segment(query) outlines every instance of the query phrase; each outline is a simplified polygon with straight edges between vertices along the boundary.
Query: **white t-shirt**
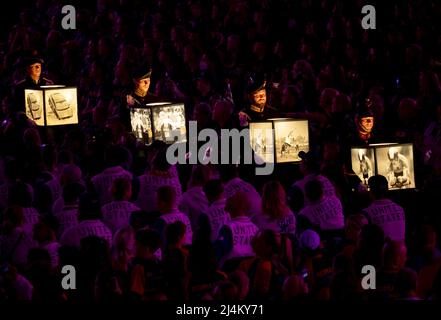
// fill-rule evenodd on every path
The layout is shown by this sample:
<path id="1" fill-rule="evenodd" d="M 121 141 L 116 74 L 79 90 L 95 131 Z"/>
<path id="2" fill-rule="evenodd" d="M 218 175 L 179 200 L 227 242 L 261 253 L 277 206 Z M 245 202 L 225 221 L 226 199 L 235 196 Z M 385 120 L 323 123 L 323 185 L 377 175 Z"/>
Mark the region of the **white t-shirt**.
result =
<path id="1" fill-rule="evenodd" d="M 78 205 L 65 205 L 62 210 L 54 214 L 59 223 L 58 233 L 57 234 L 57 238 L 59 239 L 64 232 L 66 230 L 71 227 L 76 226 L 78 223 Z"/>
<path id="2" fill-rule="evenodd" d="M 111 188 L 114 180 L 118 178 L 124 178 L 132 180 L 132 174 L 124 169 L 120 166 L 111 167 L 106 169 L 102 172 L 92 178 L 92 182 L 94 186 L 95 190 L 99 196 L 99 200 L 101 205 L 111 202 Z"/>
<path id="3" fill-rule="evenodd" d="M 59 262 L 59 257 L 58 250 L 60 246 L 58 242 L 52 242 L 48 243 L 40 245 L 40 248 L 45 249 L 47 250 L 49 254 L 51 259 L 51 263 L 52 267 L 57 267 Z"/>
<path id="4" fill-rule="evenodd" d="M 211 232 L 211 241 L 214 242 L 218 237 L 220 229 L 229 221 L 231 220 L 229 213 L 225 211 L 226 199 L 221 199 L 214 202 L 207 208 L 205 212 L 200 215 L 205 215 L 209 224 Z"/>
<path id="5" fill-rule="evenodd" d="M 66 230 L 63 234 L 60 239 L 60 245 L 68 245 L 73 246 L 80 247 L 80 240 L 88 236 L 96 236 L 102 238 L 108 242 L 109 248 L 112 244 L 112 234 L 110 230 L 104 223 L 99 220 L 86 220 L 79 223 L 79 224 Z"/>
<path id="6" fill-rule="evenodd" d="M 140 210 L 139 207 L 128 201 L 114 201 L 107 204 L 102 207 L 103 222 L 108 226 L 110 230 L 114 233 L 119 229 L 123 227 L 127 227 L 129 225 L 132 212 Z"/>
<path id="7" fill-rule="evenodd" d="M 159 188 L 163 186 L 170 186 L 174 188 L 177 194 L 178 204 L 180 198 L 182 194 L 182 190 L 178 175 L 172 174 L 166 176 L 156 175 L 148 173 L 139 177 L 139 191 L 137 199 L 134 203 L 140 208 L 148 212 L 157 210 L 157 195 L 156 193 Z"/>
<path id="8" fill-rule="evenodd" d="M 304 207 L 299 213 L 299 215 L 303 215 L 307 217 L 311 223 L 319 225 L 322 230 L 333 230 L 342 229 L 344 226 L 344 218 L 342 206 L 340 200 L 334 196 L 324 197 L 316 203 L 311 204 Z"/>
<path id="9" fill-rule="evenodd" d="M 236 177 L 226 183 L 224 189 L 225 195 L 227 199 L 231 197 L 235 194 L 240 191 L 245 193 L 249 196 L 250 208 L 246 215 L 249 217 L 253 217 L 257 215 L 261 214 L 261 198 L 259 194 L 254 187 L 250 183 L 246 182 L 238 177 Z"/>
<path id="10" fill-rule="evenodd" d="M 206 197 L 202 187 L 197 186 L 189 189 L 184 193 L 182 195 L 181 200 L 179 206 L 180 211 L 187 215 L 189 218 L 193 228 L 196 228 L 199 216 L 201 213 L 206 211 L 208 207 L 208 201 Z"/>
<path id="11" fill-rule="evenodd" d="M 244 216 L 234 218 L 226 223 L 223 227 L 230 230 L 232 235 L 232 250 L 221 259 L 220 264 L 223 265 L 228 259 L 250 257 L 255 256 L 255 254 L 252 245 L 252 241 L 257 234 L 259 229 L 250 219 L 249 217 L 242 217 Z M 220 232 L 220 237 L 222 234 Z"/>
<path id="12" fill-rule="evenodd" d="M 382 199 L 380 200 L 375 200 L 370 206 L 363 210 L 368 219 L 371 223 L 379 225 L 383 229 L 385 237 L 389 237 L 391 240 L 398 241 L 405 241 L 405 214 L 403 208 L 392 201 L 388 199 Z"/>
<path id="13" fill-rule="evenodd" d="M 270 216 L 263 214 L 257 216 L 252 220 L 260 230 L 268 230 L 266 229 L 272 230 L 278 233 L 289 233 L 295 235 L 296 227 L 296 219 L 292 211 L 289 208 L 286 215 L 279 219 L 272 220 Z"/>

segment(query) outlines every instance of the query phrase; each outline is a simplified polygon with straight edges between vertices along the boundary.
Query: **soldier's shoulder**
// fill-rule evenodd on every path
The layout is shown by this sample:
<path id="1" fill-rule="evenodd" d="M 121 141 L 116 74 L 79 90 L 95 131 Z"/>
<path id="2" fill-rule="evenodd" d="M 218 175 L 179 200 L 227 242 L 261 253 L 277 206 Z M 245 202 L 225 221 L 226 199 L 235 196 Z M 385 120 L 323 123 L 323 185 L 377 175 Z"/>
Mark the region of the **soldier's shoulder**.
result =
<path id="1" fill-rule="evenodd" d="M 42 77 L 44 78 L 42 79 L 45 81 L 46 85 L 52 85 L 55 83 L 53 81 L 47 78 Z"/>

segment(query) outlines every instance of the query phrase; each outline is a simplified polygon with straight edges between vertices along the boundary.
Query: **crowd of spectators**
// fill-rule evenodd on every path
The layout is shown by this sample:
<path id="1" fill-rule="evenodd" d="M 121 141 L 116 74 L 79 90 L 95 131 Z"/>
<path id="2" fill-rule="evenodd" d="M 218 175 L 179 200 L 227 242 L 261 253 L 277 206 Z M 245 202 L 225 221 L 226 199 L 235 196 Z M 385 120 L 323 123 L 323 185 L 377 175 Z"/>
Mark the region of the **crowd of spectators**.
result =
<path id="1" fill-rule="evenodd" d="M 377 29 L 363 30 L 361 25 L 363 1 L 314 0 L 210 0 L 168 0 L 147 1 L 101 0 L 76 3 L 76 29 L 66 30 L 61 27 L 63 1 L 39 0 L 16 7 L 19 16 L 1 41 L 0 84 L 1 109 L 0 144 L 0 299 L 45 301 L 232 300 L 331 300 L 348 301 L 439 300 L 441 296 L 441 255 L 437 236 L 441 231 L 439 196 L 441 192 L 441 42 L 440 29 L 441 3 L 437 1 L 369 1 L 376 6 Z M 158 141 L 149 146 L 138 141 L 120 115 L 127 107 L 127 95 L 133 88 L 132 75 L 140 64 L 152 66 L 150 92 L 161 99 L 185 102 L 187 120 L 196 120 L 201 128 L 234 128 L 239 112 L 249 103 L 246 89 L 249 79 L 264 73 L 269 104 L 280 113 L 310 120 L 310 151 L 299 164 L 277 165 L 272 175 L 255 177 L 232 165 L 171 165 L 166 158 L 166 146 Z M 359 141 L 356 119 L 368 102 L 374 119 L 373 142 L 413 142 L 416 188 L 389 192 L 380 175 L 369 180 L 370 190 L 366 190 L 348 165 L 348 148 Z M 24 115 L 14 96 L 17 83 L 26 78 L 22 60 L 30 55 L 43 58 L 43 75 L 57 84 L 78 87 L 78 126 L 38 127 Z M 77 290 L 63 290 L 61 268 L 67 264 L 76 267 Z M 369 264 L 377 269 L 377 290 L 362 289 L 362 268 Z"/>

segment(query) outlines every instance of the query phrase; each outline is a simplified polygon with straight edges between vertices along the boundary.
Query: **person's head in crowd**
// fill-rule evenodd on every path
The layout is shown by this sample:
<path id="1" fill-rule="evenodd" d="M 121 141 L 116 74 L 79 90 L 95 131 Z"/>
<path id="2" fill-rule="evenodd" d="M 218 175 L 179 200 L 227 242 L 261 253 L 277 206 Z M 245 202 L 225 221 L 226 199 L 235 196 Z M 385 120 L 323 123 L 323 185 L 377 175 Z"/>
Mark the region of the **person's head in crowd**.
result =
<path id="1" fill-rule="evenodd" d="M 213 80 L 210 75 L 204 72 L 201 72 L 196 78 L 196 83 L 195 81 L 196 88 L 198 92 L 202 97 L 206 97 L 212 92 L 213 86 Z"/>
<path id="2" fill-rule="evenodd" d="M 82 266 L 89 271 L 96 271 L 111 266 L 111 258 L 109 245 L 107 241 L 97 236 L 86 236 L 80 240 L 80 249 L 82 262 Z"/>
<path id="3" fill-rule="evenodd" d="M 232 116 L 234 110 L 234 106 L 232 102 L 230 100 L 224 99 L 225 100 L 220 100 L 216 101 L 213 107 L 212 118 L 214 122 L 216 122 L 222 129 L 228 123 Z"/>
<path id="4" fill-rule="evenodd" d="M 38 243 L 42 244 L 49 243 L 56 240 L 56 233 L 58 225 L 58 221 L 55 217 L 51 215 L 46 215 L 48 216 L 41 217 L 38 223 L 34 224 L 33 229 L 33 237 Z"/>
<path id="5" fill-rule="evenodd" d="M 304 253 L 309 254 L 313 254 L 319 250 L 321 246 L 321 239 L 319 234 L 315 231 L 311 229 L 308 229 L 303 231 L 300 235 L 299 240 L 299 247 Z"/>
<path id="6" fill-rule="evenodd" d="M 249 279 L 248 274 L 241 270 L 236 270 L 230 274 L 229 275 L 229 280 L 237 287 L 238 291 L 238 299 L 241 300 L 245 300 L 249 292 Z"/>
<path id="7" fill-rule="evenodd" d="M 137 231 L 144 228 L 154 224 L 156 220 L 157 216 L 152 214 L 153 213 L 142 210 L 136 210 L 135 212 L 134 210 L 130 216 L 130 220 L 129 225 L 136 231 Z"/>
<path id="8" fill-rule="evenodd" d="M 359 234 L 363 226 L 369 223 L 366 217 L 362 214 L 358 213 L 359 214 L 354 214 L 349 216 L 346 218 L 345 227 L 345 239 L 354 243 L 356 242 Z"/>
<path id="9" fill-rule="evenodd" d="M 80 183 L 76 182 L 72 182 L 67 184 L 63 186 L 62 195 L 65 205 L 70 205 L 78 203 L 78 202 L 80 195 L 86 191 L 86 189 L 84 185 Z"/>
<path id="10" fill-rule="evenodd" d="M 40 58 L 36 56 L 32 56 L 24 59 L 24 64 L 27 76 L 32 79 L 35 83 L 38 83 L 40 79 L 42 71 L 42 66 L 44 62 L 43 59 Z"/>
<path id="11" fill-rule="evenodd" d="M 374 128 L 375 123 L 375 119 L 374 114 L 371 107 L 364 105 L 360 106 L 356 113 L 355 118 L 355 122 L 359 138 L 365 141 L 371 138 L 371 135 Z M 371 103 L 371 98 L 367 98 L 369 106 Z"/>
<path id="12" fill-rule="evenodd" d="M 322 70 L 321 70 L 318 75 L 315 79 L 315 88 L 317 92 L 321 92 L 330 86 L 332 81 L 331 77 L 326 71 Z"/>
<path id="13" fill-rule="evenodd" d="M 273 259 L 275 255 L 277 255 L 280 251 L 280 236 L 275 231 L 267 229 L 269 230 L 264 230 L 257 234 L 253 241 L 253 249 L 257 256 L 265 260 L 269 260 Z"/>
<path id="14" fill-rule="evenodd" d="M 18 162 L 15 158 L 9 158 L 5 160 L 5 167 L 4 171 L 5 177 L 9 183 L 14 182 L 16 182 L 20 175 L 20 170 Z"/>
<path id="15" fill-rule="evenodd" d="M 266 182 L 263 187 L 262 198 L 262 205 L 263 213 L 270 217 L 274 220 L 279 219 L 285 216 L 288 211 L 288 207 L 286 203 L 286 194 L 284 189 L 280 182 L 275 180 Z"/>
<path id="16" fill-rule="evenodd" d="M 42 158 L 44 166 L 47 171 L 52 172 L 55 168 L 57 164 L 57 153 L 56 146 L 52 144 L 44 144 L 46 145 L 42 145 L 41 150 Z"/>
<path id="17" fill-rule="evenodd" d="M 417 107 L 417 103 L 415 99 L 407 98 L 402 98 L 399 104 L 398 111 L 398 117 L 401 123 L 408 125 L 415 122 L 418 111 Z"/>
<path id="18" fill-rule="evenodd" d="M 129 226 L 117 230 L 113 238 L 112 256 L 114 268 L 118 270 L 122 270 L 126 271 L 129 261 L 134 257 L 135 253 L 135 232 L 133 228 Z"/>
<path id="19" fill-rule="evenodd" d="M 329 113 L 331 113 L 332 109 L 333 102 L 335 97 L 339 96 L 339 92 L 335 89 L 331 88 L 325 88 L 321 93 L 319 102 L 319 106 L 324 110 Z"/>
<path id="20" fill-rule="evenodd" d="M 214 288 L 213 293 L 213 299 L 216 301 L 237 301 L 238 299 L 239 293 L 238 289 L 234 283 L 230 281 L 225 281 L 220 284 Z"/>
<path id="21" fill-rule="evenodd" d="M 210 123 L 210 121 L 212 117 L 212 111 L 210 105 L 206 103 L 202 102 L 195 105 L 193 113 L 193 119 L 197 122 L 198 128 L 202 129 L 208 127 Z"/>
<path id="22" fill-rule="evenodd" d="M 314 71 L 311 65 L 308 61 L 304 60 L 296 60 L 292 66 L 291 75 L 295 82 L 296 81 L 303 80 L 314 80 L 315 76 L 314 75 Z"/>
<path id="23" fill-rule="evenodd" d="M 403 268 L 404 268 L 407 258 L 407 248 L 402 242 L 389 240 L 385 243 L 383 250 L 383 262 L 384 268 L 388 270 L 397 272 Z"/>
<path id="24" fill-rule="evenodd" d="M 135 237 L 135 248 L 136 252 L 135 256 L 139 258 L 154 259 L 154 255 L 156 251 L 160 248 L 161 242 L 160 235 L 154 230 L 147 228 L 136 231 Z"/>
<path id="25" fill-rule="evenodd" d="M 97 220 L 101 219 L 102 215 L 100 205 L 97 196 L 91 193 L 86 192 L 80 195 L 79 199 L 78 212 L 78 221 L 91 220 Z"/>
<path id="26" fill-rule="evenodd" d="M 300 151 L 298 155 L 302 160 L 301 163 L 300 170 L 304 176 L 306 176 L 310 174 L 318 174 L 320 171 L 320 161 L 317 155 L 312 151 L 304 152 L 305 151 Z"/>
<path id="27" fill-rule="evenodd" d="M 24 131 L 23 136 L 23 141 L 26 147 L 30 149 L 33 148 L 38 148 L 42 145 L 41 138 L 39 132 L 36 128 L 28 128 Z"/>
<path id="28" fill-rule="evenodd" d="M 5 234 L 6 234 L 16 228 L 23 226 L 24 222 L 24 217 L 23 208 L 19 206 L 13 205 L 12 206 L 8 206 L 4 211 L 3 216 L 3 222 L 2 229 L 4 233 Z"/>
<path id="29" fill-rule="evenodd" d="M 414 270 L 407 269 L 406 272 L 400 272 L 397 277 L 396 286 L 396 290 L 400 299 L 417 299 L 417 289 L 418 275 Z"/>
<path id="30" fill-rule="evenodd" d="M 316 179 L 312 179 L 305 184 L 305 194 L 306 198 L 308 198 L 311 203 L 316 203 L 320 201 L 323 197 L 323 187 L 321 181 Z"/>
<path id="31" fill-rule="evenodd" d="M 209 166 L 205 165 L 194 165 L 192 169 L 192 173 L 188 184 L 190 188 L 191 187 L 197 187 L 195 186 L 203 187 L 210 178 L 211 170 Z"/>
<path id="32" fill-rule="evenodd" d="M 344 94 L 340 94 L 335 96 L 332 103 L 331 112 L 334 114 L 340 114 L 342 113 L 347 114 L 351 113 L 352 109 L 352 104 L 350 96 Z"/>
<path id="33" fill-rule="evenodd" d="M 384 243 L 385 239 L 384 232 L 381 227 L 375 224 L 365 224 L 361 229 L 358 235 L 357 243 L 357 247 L 361 249 L 370 248 L 377 250 L 379 249 L 382 250 Z"/>
<path id="34" fill-rule="evenodd" d="M 207 199 L 209 203 L 212 203 L 223 198 L 224 196 L 224 188 L 222 183 L 220 179 L 216 179 L 214 180 L 210 180 L 206 182 L 203 188 L 203 190 Z"/>
<path id="35" fill-rule="evenodd" d="M 237 166 L 233 164 L 222 164 L 218 166 L 220 178 L 225 183 L 239 176 L 239 172 Z"/>
<path id="36" fill-rule="evenodd" d="M 168 249 L 177 248 L 181 248 L 183 244 L 185 239 L 186 227 L 184 223 L 180 221 L 177 221 L 168 225 L 166 228 L 166 245 Z"/>
<path id="37" fill-rule="evenodd" d="M 282 289 L 282 296 L 284 301 L 289 301 L 306 296 L 309 292 L 309 291 L 308 287 L 303 278 L 301 275 L 291 275 L 284 281 Z"/>
<path id="38" fill-rule="evenodd" d="M 359 280 L 354 272 L 339 272 L 334 274 L 331 280 L 330 287 L 330 301 L 337 301 L 341 302 L 346 301 L 358 301 L 359 297 L 358 292 L 358 282 Z"/>
<path id="39" fill-rule="evenodd" d="M 368 182 L 370 193 L 375 201 L 376 200 L 382 199 L 387 197 L 388 189 L 388 183 L 387 178 L 381 175 L 374 175 L 368 179 Z"/>
<path id="40" fill-rule="evenodd" d="M 165 149 L 160 149 L 155 155 L 152 162 L 152 168 L 154 171 L 165 172 L 169 171 L 171 169 L 171 165 L 167 159 L 167 153 Z"/>
<path id="41" fill-rule="evenodd" d="M 263 112 L 265 106 L 267 102 L 266 80 L 264 75 L 257 74 L 259 75 L 251 75 L 248 80 L 246 89 L 251 106 L 253 108 L 257 111 Z"/>
<path id="42" fill-rule="evenodd" d="M 167 214 L 171 212 L 172 211 L 177 209 L 178 203 L 177 205 L 178 197 L 175 189 L 171 186 L 161 186 L 157 191 L 157 207 L 159 212 L 163 214 Z"/>
<path id="43" fill-rule="evenodd" d="M 123 148 L 125 147 L 115 145 L 111 145 L 106 149 L 105 154 L 105 160 L 108 168 L 109 167 L 121 166 L 124 168 L 126 168 L 130 166 L 130 154 L 127 149 Z"/>
<path id="44" fill-rule="evenodd" d="M 298 107 L 299 102 L 300 98 L 300 94 L 297 87 L 295 86 L 285 86 L 282 91 L 281 102 L 281 104 L 285 111 L 290 112 L 295 112 Z"/>
<path id="45" fill-rule="evenodd" d="M 146 96 L 150 87 L 151 81 L 151 77 L 152 71 L 151 67 L 147 66 L 140 66 L 133 72 L 132 79 L 132 80 L 134 84 L 134 90 L 135 94 L 142 97 Z"/>
<path id="46" fill-rule="evenodd" d="M 437 248 L 437 234 L 434 228 L 431 225 L 426 224 L 420 225 L 416 227 L 416 228 L 412 234 L 411 241 L 412 245 L 412 249 L 416 251 L 414 254 L 421 254 L 425 256 L 430 256 L 434 255 Z"/>
<path id="47" fill-rule="evenodd" d="M 131 198 L 132 192 L 132 185 L 130 180 L 126 178 L 118 178 L 113 181 L 111 189 L 111 194 L 114 201 L 127 201 Z"/>
<path id="48" fill-rule="evenodd" d="M 67 165 L 63 167 L 60 178 L 60 184 L 63 186 L 72 183 L 82 183 L 82 173 L 81 168 L 74 164 L 67 164 Z"/>
<path id="49" fill-rule="evenodd" d="M 13 184 L 9 190 L 8 199 L 8 204 L 11 205 L 15 205 L 20 206 L 24 208 L 31 207 L 33 202 L 33 195 L 32 188 L 27 184 L 23 182 L 17 182 Z"/>
<path id="50" fill-rule="evenodd" d="M 246 216 L 250 206 L 250 201 L 246 193 L 241 191 L 239 191 L 229 198 L 227 200 L 225 208 L 225 211 L 228 212 L 233 219 L 237 217 Z"/>
<path id="51" fill-rule="evenodd" d="M 439 78 L 436 72 L 428 70 L 430 71 L 420 72 L 419 81 L 419 92 L 420 96 L 429 96 L 435 94 L 435 95 L 441 93 L 441 84 L 439 80 Z"/>

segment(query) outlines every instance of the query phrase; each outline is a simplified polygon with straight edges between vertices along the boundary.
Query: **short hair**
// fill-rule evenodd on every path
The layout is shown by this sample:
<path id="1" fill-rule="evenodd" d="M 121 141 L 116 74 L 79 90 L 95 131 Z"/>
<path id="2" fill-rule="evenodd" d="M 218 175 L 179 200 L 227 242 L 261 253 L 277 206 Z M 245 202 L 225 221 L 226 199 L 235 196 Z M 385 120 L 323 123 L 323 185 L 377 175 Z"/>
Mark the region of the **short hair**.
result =
<path id="1" fill-rule="evenodd" d="M 210 180 L 204 185 L 203 190 L 206 196 L 209 197 L 217 198 L 224 192 L 224 188 L 222 183 L 220 179 L 216 179 L 214 180 Z"/>
<path id="2" fill-rule="evenodd" d="M 130 179 L 122 177 L 123 178 L 118 178 L 113 181 L 111 191 L 112 196 L 116 201 L 120 201 L 123 200 L 126 193 L 131 187 L 131 183 Z"/>
<path id="3" fill-rule="evenodd" d="M 145 229 L 138 230 L 135 235 L 135 241 L 140 245 L 144 247 L 149 248 L 153 251 L 155 251 L 159 249 L 161 245 L 160 235 L 154 230 L 147 228 L 143 228 Z"/>
<path id="4" fill-rule="evenodd" d="M 158 151 L 153 160 L 153 168 L 160 171 L 167 171 L 170 169 L 171 165 L 168 161 L 167 158 L 167 153 L 165 149 L 162 149 Z"/>
<path id="5" fill-rule="evenodd" d="M 177 221 L 168 225 L 166 228 L 166 239 L 167 245 L 176 244 L 179 240 L 183 238 L 186 232 L 186 225 L 181 221 Z"/>
<path id="6" fill-rule="evenodd" d="M 378 198 L 379 197 L 385 196 L 388 190 L 388 183 L 387 178 L 381 175 L 374 175 L 368 179 L 368 185 L 370 190 L 374 196 Z"/>
<path id="7" fill-rule="evenodd" d="M 167 186 L 162 186 L 157 189 L 157 196 L 158 202 L 162 202 L 164 203 L 171 204 L 176 203 L 177 197 L 177 193 L 175 189 L 171 186 L 165 185 Z"/>
<path id="8" fill-rule="evenodd" d="M 16 205 L 24 207 L 31 207 L 32 205 L 33 197 L 31 187 L 27 184 L 23 182 L 15 182 L 9 190 L 8 200 L 8 204 L 11 205 Z"/>
<path id="9" fill-rule="evenodd" d="M 101 208 L 98 199 L 98 197 L 94 194 L 86 192 L 86 193 L 81 194 L 79 198 L 79 205 L 78 209 L 79 215 L 79 220 L 94 219 L 100 219 L 101 217 Z"/>
<path id="10" fill-rule="evenodd" d="M 69 183 L 64 186 L 62 190 L 62 196 L 63 200 L 67 203 L 71 203 L 77 201 L 82 193 L 86 191 L 85 186 L 77 182 L 72 182 L 74 183 Z"/>
<path id="11" fill-rule="evenodd" d="M 313 180 L 308 181 L 305 186 L 305 194 L 306 196 L 311 202 L 315 202 L 321 199 L 323 195 L 323 188 L 322 184 L 319 180 L 315 179 L 311 179 Z"/>

